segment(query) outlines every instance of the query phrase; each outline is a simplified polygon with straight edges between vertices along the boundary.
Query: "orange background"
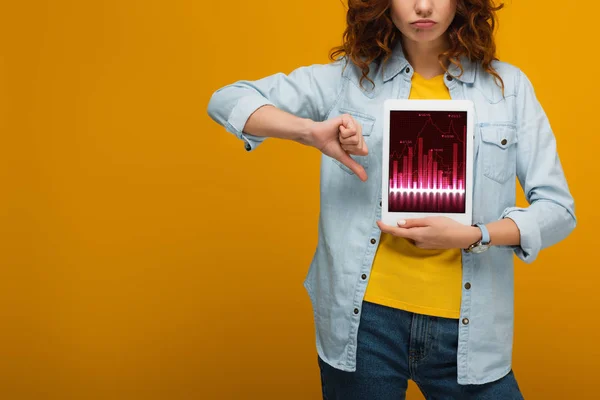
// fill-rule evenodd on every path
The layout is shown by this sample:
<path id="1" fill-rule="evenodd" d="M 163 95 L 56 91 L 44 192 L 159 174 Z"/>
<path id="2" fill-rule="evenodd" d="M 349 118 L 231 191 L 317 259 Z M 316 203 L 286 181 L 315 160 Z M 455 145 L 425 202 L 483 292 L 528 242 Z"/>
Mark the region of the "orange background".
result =
<path id="1" fill-rule="evenodd" d="M 310 306 L 302 284 L 316 241 L 318 206 L 318 151 L 289 142 L 271 140 L 251 154 L 244 151 L 243 144 L 209 119 L 205 110 L 213 90 L 239 79 L 253 79 L 308 64 L 326 62 L 329 48 L 339 43 L 345 20 L 344 9 L 339 0 L 267 1 L 56 1 L 4 2 L 0 16 L 0 182 L 0 398 L 9 400 L 42 399 L 318 399 L 320 391 Z M 597 26 L 585 17 L 600 15 L 600 3 L 589 0 L 570 7 L 548 7 L 546 0 L 509 1 L 501 16 L 498 41 L 501 58 L 519 66 L 529 75 L 556 131 L 561 158 L 576 201 L 579 226 L 567 240 L 543 252 L 532 266 L 516 262 L 516 330 L 514 367 L 526 399 L 593 399 L 600 356 L 597 285 L 600 275 L 594 235 L 600 220 L 597 204 L 598 94 Z M 409 399 L 422 399 L 411 384 Z"/>

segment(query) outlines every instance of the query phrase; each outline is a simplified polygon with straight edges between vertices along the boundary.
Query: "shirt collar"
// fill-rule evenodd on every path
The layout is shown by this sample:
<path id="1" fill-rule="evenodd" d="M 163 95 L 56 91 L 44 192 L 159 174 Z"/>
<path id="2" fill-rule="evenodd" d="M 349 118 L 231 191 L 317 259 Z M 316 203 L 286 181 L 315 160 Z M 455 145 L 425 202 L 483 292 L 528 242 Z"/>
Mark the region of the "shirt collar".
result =
<path id="1" fill-rule="evenodd" d="M 383 69 L 383 78 L 384 82 L 389 81 L 410 65 L 404 54 L 400 40 L 396 45 L 395 45 L 389 58 L 386 62 Z M 475 77 L 476 63 L 471 61 L 466 57 L 462 56 L 460 59 L 463 70 L 463 74 L 459 76 L 461 72 L 460 68 L 454 64 L 450 64 L 447 71 L 458 80 L 464 83 L 470 84 L 474 82 Z"/>

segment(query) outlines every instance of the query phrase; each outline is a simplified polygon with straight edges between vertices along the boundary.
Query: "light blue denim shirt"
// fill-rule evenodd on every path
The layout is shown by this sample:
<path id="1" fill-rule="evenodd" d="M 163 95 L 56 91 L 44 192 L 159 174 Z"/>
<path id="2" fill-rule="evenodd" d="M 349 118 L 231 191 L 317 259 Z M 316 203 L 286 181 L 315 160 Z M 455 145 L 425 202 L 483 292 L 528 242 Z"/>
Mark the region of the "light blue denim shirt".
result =
<path id="1" fill-rule="evenodd" d="M 462 59 L 464 74 L 453 65 L 444 80 L 453 99 L 469 99 L 475 103 L 474 178 L 473 221 L 487 223 L 506 217 L 513 219 L 520 231 L 520 246 L 494 246 L 482 254 L 462 253 L 462 292 L 457 363 L 459 384 L 482 384 L 502 378 L 511 368 L 513 336 L 513 254 L 528 264 L 537 258 L 539 251 L 564 239 L 576 227 L 574 204 L 557 154 L 555 138 L 546 115 L 537 99 L 530 81 L 521 70 L 502 61 L 493 64 L 506 85 L 504 95 L 492 76 L 484 71 L 479 64 Z M 364 89 L 359 86 L 360 71 L 354 64 L 342 61 L 301 67 L 288 74 L 279 73 L 256 81 L 240 81 L 217 90 L 210 99 L 208 114 L 244 142 L 246 150 L 252 151 L 266 139 L 243 133 L 248 117 L 261 106 L 272 105 L 300 117 L 322 121 L 347 112 L 361 123 L 369 152 L 368 156 L 353 156 L 367 171 L 369 179 L 363 183 L 349 169 L 330 157 L 322 155 L 318 243 L 304 284 L 313 306 L 318 355 L 326 362 L 343 371 L 356 371 L 357 336 L 362 303 L 381 232 L 375 222 L 381 218 L 382 114 L 383 101 L 390 98 L 408 98 L 413 70 L 398 44 L 384 66 L 373 62 L 369 76 L 376 86 L 364 80 Z M 516 179 L 520 182 L 529 204 L 527 208 L 515 207 Z"/>

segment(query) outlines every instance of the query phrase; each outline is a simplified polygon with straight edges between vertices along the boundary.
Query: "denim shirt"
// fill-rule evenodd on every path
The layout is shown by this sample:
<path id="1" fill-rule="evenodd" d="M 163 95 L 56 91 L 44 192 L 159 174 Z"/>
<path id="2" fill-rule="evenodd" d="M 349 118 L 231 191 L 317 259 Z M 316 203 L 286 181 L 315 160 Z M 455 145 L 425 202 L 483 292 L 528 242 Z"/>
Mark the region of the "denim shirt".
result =
<path id="1" fill-rule="evenodd" d="M 462 252 L 462 288 L 457 359 L 458 384 L 482 384 L 502 378 L 511 369 L 513 337 L 513 254 L 526 263 L 534 261 L 541 250 L 564 239 L 575 228 L 574 202 L 569 190 L 557 152 L 555 138 L 547 117 L 535 95 L 531 82 L 520 69 L 496 60 L 493 65 L 505 84 L 504 94 L 491 75 L 485 72 L 480 64 L 462 59 L 463 72 L 452 64 L 444 80 L 452 98 L 473 100 L 475 107 L 473 222 L 487 223 L 507 217 L 515 222 L 520 232 L 520 246 L 493 246 L 482 254 Z M 348 167 L 322 154 L 320 170 L 320 209 L 317 246 L 304 283 L 313 307 L 318 355 L 326 362 L 343 371 L 356 371 L 357 336 L 361 314 L 361 306 L 381 233 L 375 222 L 381 218 L 382 128 L 383 102 L 390 98 L 409 98 L 413 69 L 398 44 L 386 63 L 373 62 L 369 75 L 375 86 L 364 80 L 362 88 L 359 82 L 362 72 L 353 64 L 341 60 L 329 63 L 300 67 L 288 74 L 279 73 L 254 81 L 239 81 L 218 90 L 211 97 L 208 107 L 210 117 L 242 140 L 247 151 L 255 150 L 266 138 L 243 133 L 248 117 L 261 106 L 272 105 L 297 116 L 322 121 L 346 113 L 352 115 L 362 126 L 362 132 L 369 149 L 369 156 L 351 156 L 365 168 L 369 179 L 363 183 Z M 517 178 L 530 205 L 524 208 L 515 206 Z"/>

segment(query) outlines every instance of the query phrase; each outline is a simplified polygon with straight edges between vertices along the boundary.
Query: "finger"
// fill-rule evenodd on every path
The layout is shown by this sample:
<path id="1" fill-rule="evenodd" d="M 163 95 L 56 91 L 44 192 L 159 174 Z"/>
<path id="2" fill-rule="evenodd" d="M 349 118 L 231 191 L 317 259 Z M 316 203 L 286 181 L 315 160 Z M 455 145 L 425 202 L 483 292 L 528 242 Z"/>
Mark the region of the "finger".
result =
<path id="1" fill-rule="evenodd" d="M 340 117 L 342 117 L 342 125 L 348 129 L 353 127 L 353 118 L 348 114 L 344 114 Z"/>
<path id="2" fill-rule="evenodd" d="M 337 160 L 347 167 L 358 176 L 361 181 L 365 182 L 368 178 L 365 169 L 358 163 L 353 159 L 345 151 L 338 157 L 336 157 Z"/>
<path id="3" fill-rule="evenodd" d="M 342 146 L 347 153 L 352 155 L 361 156 L 363 157 L 367 155 L 364 151 L 360 149 L 355 146 Z"/>
<path id="4" fill-rule="evenodd" d="M 377 221 L 377 224 L 382 232 L 390 234 L 396 236 L 413 240 L 415 239 L 415 232 L 411 230 L 403 228 L 399 228 L 387 225 L 381 221 Z"/>
<path id="5" fill-rule="evenodd" d="M 344 145 L 344 143 L 341 147 L 349 154 L 358 155 L 356 154 L 355 154 L 357 149 L 356 146 L 352 145 Z"/>
<path id="6" fill-rule="evenodd" d="M 359 156 L 363 156 L 363 157 L 367 155 L 364 151 L 360 149 L 355 146 L 342 146 L 343 149 L 349 154 Z"/>
<path id="7" fill-rule="evenodd" d="M 351 153 L 357 152 L 361 152 L 361 148 L 354 143 L 346 141 L 342 142 L 339 142 L 346 151 L 350 150 L 353 152 Z"/>
<path id="8" fill-rule="evenodd" d="M 368 155 L 368 150 L 365 143 L 363 138 L 359 138 L 358 136 L 354 136 L 348 139 L 341 139 L 340 142 L 345 150 L 350 154 L 364 156 Z"/>
<path id="9" fill-rule="evenodd" d="M 343 114 L 345 115 L 342 115 L 342 124 L 345 128 L 350 130 L 362 136 L 362 125 L 351 116 L 347 114 Z"/>
<path id="10" fill-rule="evenodd" d="M 349 114 L 345 114 L 340 117 L 342 124 L 339 129 L 340 135 L 340 142 L 344 144 L 352 144 L 356 146 L 356 148 L 350 150 L 351 154 L 360 155 L 364 156 L 368 155 L 368 148 L 364 139 L 362 135 L 362 125 L 353 118 Z M 353 141 L 346 141 L 347 138 L 353 138 Z"/>
<path id="11" fill-rule="evenodd" d="M 430 223 L 427 218 L 415 218 L 413 219 L 402 219 L 397 222 L 398 226 L 404 228 L 425 227 L 430 226 Z"/>
<path id="12" fill-rule="evenodd" d="M 340 137 L 341 138 L 346 139 L 357 135 L 357 131 L 355 129 L 351 128 L 347 128 L 342 125 L 339 127 Z"/>
<path id="13" fill-rule="evenodd" d="M 340 140 L 339 138 L 340 143 L 347 145 L 358 146 L 360 143 L 360 138 L 357 134 L 347 137 L 343 138 L 340 134 Z"/>
<path id="14" fill-rule="evenodd" d="M 364 137 L 362 134 L 362 125 L 357 121 L 353 118 L 352 117 L 352 121 L 355 131 L 356 129 L 357 135 L 361 140 L 361 144 L 364 144 Z M 366 148 L 366 143 L 365 146 Z"/>

